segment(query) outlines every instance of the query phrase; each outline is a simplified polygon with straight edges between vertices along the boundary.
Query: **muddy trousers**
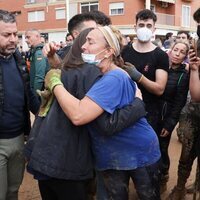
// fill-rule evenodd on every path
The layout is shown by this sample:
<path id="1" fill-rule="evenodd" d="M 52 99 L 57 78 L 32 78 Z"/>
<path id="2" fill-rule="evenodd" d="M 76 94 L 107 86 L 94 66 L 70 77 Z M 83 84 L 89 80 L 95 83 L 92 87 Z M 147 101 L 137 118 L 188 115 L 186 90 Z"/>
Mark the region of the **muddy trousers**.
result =
<path id="1" fill-rule="evenodd" d="M 183 136 L 182 146 L 181 155 L 179 161 L 178 170 L 178 174 L 177 187 L 181 189 L 184 189 L 186 183 L 191 171 L 192 167 L 194 161 L 197 156 L 196 148 L 196 144 L 199 133 L 200 135 L 199 114 L 199 108 L 198 104 L 188 103 L 190 104 L 186 105 L 186 109 L 184 115 L 181 115 L 179 122 L 179 131 Z"/>
<path id="2" fill-rule="evenodd" d="M 192 166 L 194 161 L 197 156 L 195 148 L 195 140 L 193 136 L 192 138 L 188 139 L 189 138 L 184 138 L 182 145 L 181 155 L 179 161 L 178 170 L 178 174 L 177 187 L 181 189 L 184 189 L 188 178 L 189 178 L 191 170 L 192 170 Z"/>
<path id="3" fill-rule="evenodd" d="M 101 171 L 100 173 L 102 174 L 103 178 L 108 197 L 108 200 L 128 200 L 128 192 L 129 182 L 130 178 L 131 178 L 134 184 L 137 193 L 140 200 L 160 200 L 159 185 L 159 173 L 158 171 L 159 161 L 154 164 L 144 167 L 139 168 L 132 170 L 109 170 Z"/>

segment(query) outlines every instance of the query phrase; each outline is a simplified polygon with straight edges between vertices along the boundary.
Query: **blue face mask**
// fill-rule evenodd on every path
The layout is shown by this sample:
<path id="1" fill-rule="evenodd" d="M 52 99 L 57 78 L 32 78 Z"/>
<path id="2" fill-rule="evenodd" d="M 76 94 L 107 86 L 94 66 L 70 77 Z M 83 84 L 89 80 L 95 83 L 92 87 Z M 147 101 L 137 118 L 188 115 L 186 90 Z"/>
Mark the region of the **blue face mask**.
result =
<path id="1" fill-rule="evenodd" d="M 96 56 L 106 50 L 105 48 L 104 50 L 103 50 L 100 52 L 96 54 L 92 54 L 82 53 L 81 55 L 84 62 L 91 64 L 99 65 L 100 63 L 105 57 L 102 59 L 100 59 L 96 60 Z"/>
<path id="2" fill-rule="evenodd" d="M 91 64 L 99 65 L 98 64 L 102 61 L 100 60 L 95 60 L 96 56 L 96 54 L 90 54 L 82 53 L 81 55 L 84 62 Z"/>

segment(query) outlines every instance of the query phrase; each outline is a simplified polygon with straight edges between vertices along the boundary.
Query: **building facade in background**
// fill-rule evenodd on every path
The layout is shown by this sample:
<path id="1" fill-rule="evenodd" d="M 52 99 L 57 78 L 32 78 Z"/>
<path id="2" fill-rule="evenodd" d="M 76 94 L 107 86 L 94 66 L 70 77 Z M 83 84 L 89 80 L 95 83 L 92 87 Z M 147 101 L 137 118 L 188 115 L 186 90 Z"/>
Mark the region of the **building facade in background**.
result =
<path id="1" fill-rule="evenodd" d="M 41 32 L 48 41 L 52 41 L 59 42 L 64 40 L 67 30 L 67 23 L 71 17 L 79 13 L 87 12 L 91 10 L 99 10 L 108 15 L 111 19 L 113 24 L 119 28 L 124 35 L 135 35 L 134 27 L 135 21 L 134 21 L 136 13 L 140 10 L 146 8 L 147 3 L 150 3 L 150 7 L 156 14 L 158 18 L 156 26 L 156 36 L 164 36 L 168 32 L 173 32 L 175 35 L 178 30 L 187 30 L 191 32 L 196 32 L 196 25 L 193 20 L 192 15 L 196 9 L 200 6 L 200 0 L 98 0 L 100 1 L 94 0 L 0 0 L 0 8 L 14 12 L 15 12 L 17 16 L 19 33 L 21 38 L 22 44 L 25 44 L 24 35 L 24 31 L 28 29 L 33 28 L 40 30 Z"/>

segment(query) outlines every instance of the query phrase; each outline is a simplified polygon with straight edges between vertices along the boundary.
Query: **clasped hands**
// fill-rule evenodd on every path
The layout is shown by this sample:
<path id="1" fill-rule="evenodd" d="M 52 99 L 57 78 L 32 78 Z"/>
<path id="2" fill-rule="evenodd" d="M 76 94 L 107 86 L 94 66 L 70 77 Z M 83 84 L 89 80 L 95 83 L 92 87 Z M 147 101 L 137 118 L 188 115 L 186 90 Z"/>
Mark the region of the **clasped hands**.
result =
<path id="1" fill-rule="evenodd" d="M 52 69 L 46 74 L 44 82 L 45 87 L 44 91 L 37 90 L 37 92 L 41 99 L 41 103 L 39 112 L 38 116 L 42 117 L 46 117 L 47 114 L 52 104 L 54 98 L 53 93 L 53 89 L 54 89 L 56 85 L 63 85 L 61 81 L 61 70 L 59 69 Z"/>

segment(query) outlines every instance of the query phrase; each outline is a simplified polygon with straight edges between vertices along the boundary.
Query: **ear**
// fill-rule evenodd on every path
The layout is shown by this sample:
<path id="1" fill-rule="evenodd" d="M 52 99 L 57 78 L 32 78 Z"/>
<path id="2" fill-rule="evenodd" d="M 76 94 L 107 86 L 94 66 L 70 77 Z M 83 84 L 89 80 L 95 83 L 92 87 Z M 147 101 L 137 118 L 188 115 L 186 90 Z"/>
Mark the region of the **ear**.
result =
<path id="1" fill-rule="evenodd" d="M 111 56 L 111 55 L 115 55 L 113 54 L 115 53 L 113 48 L 110 47 L 107 51 L 108 52 L 105 56 L 105 59 L 107 56 L 107 58 Z"/>
<path id="2" fill-rule="evenodd" d="M 75 29 L 72 33 L 73 38 L 75 39 L 77 37 L 79 37 L 77 36 L 81 33 L 80 32 L 76 30 Z"/>

